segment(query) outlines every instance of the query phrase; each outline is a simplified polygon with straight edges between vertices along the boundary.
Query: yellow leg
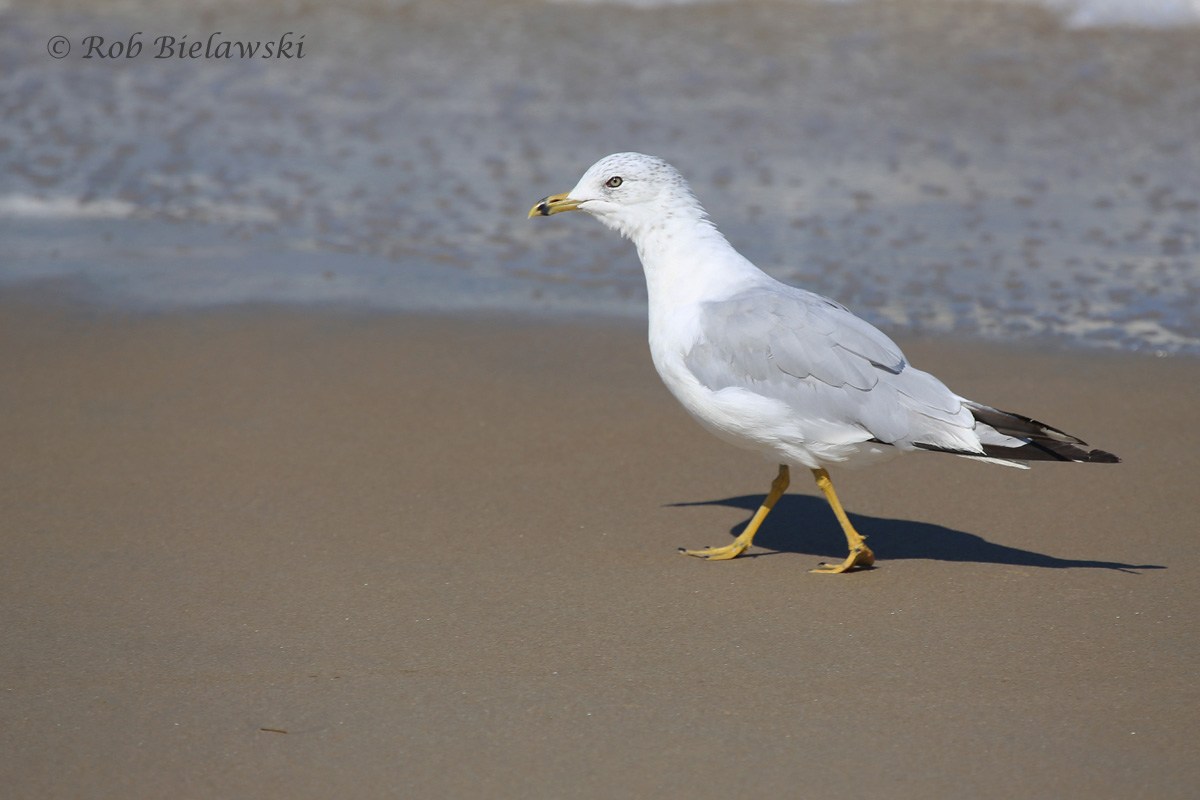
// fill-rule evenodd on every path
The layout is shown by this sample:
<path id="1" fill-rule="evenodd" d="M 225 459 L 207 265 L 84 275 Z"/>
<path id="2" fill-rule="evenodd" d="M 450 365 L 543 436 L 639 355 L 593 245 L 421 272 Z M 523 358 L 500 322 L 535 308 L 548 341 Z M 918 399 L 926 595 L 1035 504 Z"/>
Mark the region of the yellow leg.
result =
<path id="1" fill-rule="evenodd" d="M 750 546 L 759 527 L 767 515 L 789 486 L 790 479 L 788 465 L 780 465 L 778 474 L 772 483 L 770 492 L 744 531 L 731 544 L 717 548 L 706 548 L 702 550 L 680 550 L 685 554 L 711 560 L 723 560 L 735 558 Z"/>
<path id="2" fill-rule="evenodd" d="M 822 565 L 811 572 L 830 574 L 847 572 L 855 568 L 864 568 L 872 566 L 874 562 L 874 556 L 871 550 L 866 547 L 864 538 L 851 525 L 837 497 L 827 471 L 823 469 L 812 469 L 817 485 L 825 495 L 837 518 L 847 539 L 850 551 L 849 555 L 843 563 L 836 565 Z"/>

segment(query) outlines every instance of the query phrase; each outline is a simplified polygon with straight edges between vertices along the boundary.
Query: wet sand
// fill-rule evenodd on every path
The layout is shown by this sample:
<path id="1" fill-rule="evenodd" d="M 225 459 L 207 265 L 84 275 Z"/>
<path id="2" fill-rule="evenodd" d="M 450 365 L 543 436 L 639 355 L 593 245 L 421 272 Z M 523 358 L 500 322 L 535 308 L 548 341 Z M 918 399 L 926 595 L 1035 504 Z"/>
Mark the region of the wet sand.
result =
<path id="1" fill-rule="evenodd" d="M 267 309 L 138 316 L 32 303 L 11 296 L 0 307 L 1 504 L 0 769 L 9 797 L 790 797 L 1190 797 L 1200 776 L 1196 639 L 1200 592 L 1186 553 L 1195 545 L 1200 436 L 1192 422 L 1200 374 L 1197 360 L 1025 350 L 949 342 L 904 341 L 909 357 L 964 395 L 1046 420 L 1126 458 L 1114 466 L 1044 465 L 1024 473 L 929 454 L 860 472 L 833 472 L 841 497 L 880 558 L 875 571 L 826 577 L 805 571 L 844 552 L 834 518 L 807 480 L 796 480 L 748 557 L 717 564 L 679 556 L 676 547 L 724 543 L 744 526 L 775 469 L 708 436 L 678 408 L 653 373 L 640 325 L 517 321 Z"/>

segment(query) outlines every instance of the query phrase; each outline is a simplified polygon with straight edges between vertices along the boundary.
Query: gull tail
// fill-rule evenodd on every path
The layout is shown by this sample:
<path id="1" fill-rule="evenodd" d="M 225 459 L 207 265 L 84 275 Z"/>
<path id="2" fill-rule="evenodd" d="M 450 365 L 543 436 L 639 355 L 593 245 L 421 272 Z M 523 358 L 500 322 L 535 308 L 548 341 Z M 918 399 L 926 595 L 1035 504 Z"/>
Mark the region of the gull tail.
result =
<path id="1" fill-rule="evenodd" d="M 1057 429 L 1027 417 L 967 401 L 966 406 L 976 420 L 976 430 L 986 455 L 992 459 L 1030 461 L 1059 461 L 1089 463 L 1119 463 L 1122 459 L 1111 453 L 1098 449 L 1089 449 L 1084 441 Z"/>
<path id="2" fill-rule="evenodd" d="M 1085 442 L 1062 431 L 1027 417 L 964 400 L 963 404 L 971 413 L 976 421 L 975 432 L 980 441 L 982 453 L 953 449 L 917 442 L 915 446 L 922 449 L 949 453 L 986 462 L 1021 468 L 1028 468 L 1027 461 L 1051 461 L 1089 463 L 1119 463 L 1122 459 L 1111 453 L 1098 449 L 1088 449 Z"/>

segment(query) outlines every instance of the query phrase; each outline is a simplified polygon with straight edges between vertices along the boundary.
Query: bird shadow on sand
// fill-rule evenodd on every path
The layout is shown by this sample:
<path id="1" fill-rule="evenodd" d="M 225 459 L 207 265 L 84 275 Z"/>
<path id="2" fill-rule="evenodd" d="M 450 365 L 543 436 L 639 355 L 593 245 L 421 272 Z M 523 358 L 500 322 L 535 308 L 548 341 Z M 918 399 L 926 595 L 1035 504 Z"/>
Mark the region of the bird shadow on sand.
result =
<path id="1" fill-rule="evenodd" d="M 1058 569 L 1077 568 L 1108 569 L 1128 572 L 1167 568 L 1161 565 L 1139 565 L 1083 559 L 1065 559 L 993 543 L 979 536 L 930 523 L 875 517 L 848 513 L 851 523 L 863 535 L 880 560 L 921 559 L 1000 564 Z M 801 495 L 785 495 L 775 506 L 754 539 L 754 546 L 773 551 L 813 555 L 836 563 L 845 557 L 846 541 L 831 510 L 823 498 Z M 725 506 L 744 510 L 752 515 L 762 503 L 763 495 L 747 495 L 718 500 L 669 504 L 668 507 L 707 506 Z M 747 527 L 748 519 L 732 528 L 730 534 L 735 537 Z M 746 553 L 742 557 L 763 556 L 771 553 Z M 718 546 L 725 542 L 711 542 Z"/>

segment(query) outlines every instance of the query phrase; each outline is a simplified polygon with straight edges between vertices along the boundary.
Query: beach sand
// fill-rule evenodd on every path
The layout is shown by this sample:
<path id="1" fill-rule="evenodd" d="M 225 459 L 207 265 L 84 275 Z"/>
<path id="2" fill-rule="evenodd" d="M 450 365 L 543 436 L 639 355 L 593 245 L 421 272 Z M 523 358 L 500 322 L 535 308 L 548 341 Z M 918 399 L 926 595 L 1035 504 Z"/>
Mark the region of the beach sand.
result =
<path id="1" fill-rule="evenodd" d="M 845 552 L 833 515 L 804 475 L 797 475 L 748 557 L 720 564 L 682 557 L 676 548 L 722 544 L 739 531 L 768 487 L 775 467 L 710 437 L 677 406 L 653 373 L 641 325 L 454 318 L 266 308 L 134 316 L 9 298 L 0 308 L 2 455 L 0 766 L 9 798 L 213 798 L 217 796 L 524 796 L 542 798 L 749 796 L 1187 798 L 1199 779 L 1196 629 L 1200 592 L 1189 560 L 1200 512 L 1195 404 L 1200 364 L 1193 360 L 1005 348 L 973 343 L 904 341 L 909 357 L 966 396 L 1040 418 L 1125 457 L 1122 465 L 1045 464 L 1026 472 L 925 454 L 864 471 L 833 471 L 842 500 L 878 555 L 877 570 L 826 577 L 805 571 Z"/>
<path id="2" fill-rule="evenodd" d="M 966 396 L 1041 419 L 1124 457 L 1121 466 L 1045 464 L 1024 472 L 929 454 L 858 472 L 832 472 L 843 502 L 879 557 L 877 569 L 841 577 L 809 574 L 817 562 L 844 557 L 844 541 L 825 502 L 803 474 L 766 523 L 750 556 L 718 564 L 684 557 L 676 548 L 723 544 L 739 531 L 768 488 L 775 466 L 712 439 L 678 407 L 653 373 L 641 324 L 434 317 L 264 307 L 143 316 L 34 301 L 10 293 L 0 306 L 1 536 L 0 541 L 0 770 L 8 798 L 313 797 L 1193 797 L 1200 774 L 1197 629 L 1200 589 L 1190 557 L 1200 518 L 1200 435 L 1193 421 L 1200 376 L 1197 360 L 1012 348 L 966 342 L 902 341 L 911 360 Z"/>

